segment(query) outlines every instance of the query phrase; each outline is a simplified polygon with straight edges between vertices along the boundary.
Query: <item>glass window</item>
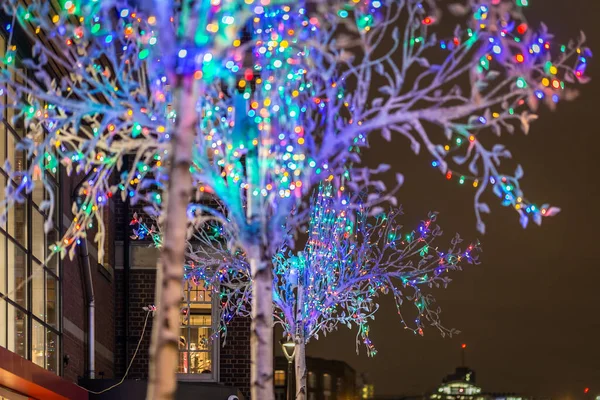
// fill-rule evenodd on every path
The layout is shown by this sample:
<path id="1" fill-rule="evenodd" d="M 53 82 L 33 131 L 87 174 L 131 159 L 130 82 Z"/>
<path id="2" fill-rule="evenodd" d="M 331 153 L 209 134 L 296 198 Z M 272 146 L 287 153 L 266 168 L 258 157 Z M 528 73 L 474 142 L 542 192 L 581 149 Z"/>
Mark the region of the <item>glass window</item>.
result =
<path id="1" fill-rule="evenodd" d="M 34 319 L 32 322 L 32 361 L 36 364 L 42 367 L 45 367 L 45 330 L 44 326 Z"/>
<path id="2" fill-rule="evenodd" d="M 332 378 L 330 374 L 325 373 L 324 375 L 323 373 L 323 386 L 324 390 L 331 390 L 332 388 Z"/>
<path id="3" fill-rule="evenodd" d="M 7 304 L 7 349 L 25 358 L 27 357 L 27 317 L 25 313 L 10 304 Z"/>
<path id="4" fill-rule="evenodd" d="M 0 325 L 0 346 L 5 347 L 7 347 L 7 325 L 2 325 Z M 4 324 L 5 321 L 7 321 L 7 305 L 6 301 L 4 301 L 0 300 L 0 321 Z"/>
<path id="5" fill-rule="evenodd" d="M 58 280 L 53 276 L 50 273 L 46 272 L 46 281 L 45 316 L 45 321 L 48 325 L 57 329 L 59 328 L 58 323 L 59 304 L 58 289 Z"/>
<path id="6" fill-rule="evenodd" d="M 7 228 L 8 234 L 14 238 L 23 248 L 27 249 L 28 246 L 27 241 L 27 214 L 28 202 L 26 201 L 21 204 L 15 204 L 8 209 Z"/>
<path id="7" fill-rule="evenodd" d="M 286 374 L 287 373 L 283 370 L 276 370 L 274 376 L 274 380 L 275 386 L 285 386 Z"/>
<path id="8" fill-rule="evenodd" d="M 32 294 L 32 305 L 31 309 L 33 314 L 41 320 L 44 321 L 45 307 L 45 301 L 44 296 L 45 292 L 44 287 L 44 273 L 39 271 L 42 267 L 38 264 L 34 262 L 34 270 L 39 272 L 32 274 L 31 278 Z"/>
<path id="9" fill-rule="evenodd" d="M 0 235 L 0 293 L 6 293 L 6 281 L 7 271 L 6 250 L 6 240 L 4 235 Z M 0 326 L 2 325 L 3 319 L 0 319 Z"/>
<path id="10" fill-rule="evenodd" d="M 7 293 L 8 297 L 24 308 L 27 308 L 27 298 L 26 294 L 27 286 L 27 270 L 26 266 L 27 254 L 10 240 L 7 240 L 7 250 L 8 255 L 7 264 Z"/>
<path id="11" fill-rule="evenodd" d="M 309 371 L 308 374 L 308 388 L 315 388 L 316 386 L 316 376 L 313 372 Z"/>
<path id="12" fill-rule="evenodd" d="M 5 176 L 1 173 L 0 174 L 0 202 L 5 200 L 5 191 L 7 180 Z M 3 145 L 4 141 L 4 136 L 0 134 L 0 163 L 3 163 L 5 158 L 4 153 Z M 4 229 L 5 230 L 7 229 L 6 222 L 7 221 L 4 221 L 0 223 L 0 228 Z M 4 125 L 1 120 L 0 123 L 0 131 L 1 133 L 1 128 L 5 126 Z"/>
<path id="13" fill-rule="evenodd" d="M 50 255 L 52 254 L 51 246 L 59 241 L 59 237 L 60 237 L 58 229 L 53 229 L 46 234 L 46 241 L 47 245 L 45 247 L 45 260 L 48 260 L 46 265 L 47 269 L 57 276 L 59 275 L 59 256 L 55 253 L 50 259 Z"/>
<path id="14" fill-rule="evenodd" d="M 325 400 L 330 400 L 332 395 L 332 377 L 329 373 L 325 373 L 322 375 L 323 383 L 323 395 Z"/>
<path id="15" fill-rule="evenodd" d="M 60 372 L 58 362 L 59 358 L 59 338 L 58 334 L 48 329 L 46 331 L 46 369 L 53 372 L 58 374 Z"/>
<path id="16" fill-rule="evenodd" d="M 46 245 L 45 240 L 44 226 L 45 218 L 40 212 L 35 209 L 32 209 L 32 229 L 31 233 L 32 239 L 32 250 L 33 254 L 40 262 L 44 262 Z"/>
<path id="17" fill-rule="evenodd" d="M 45 265 L 46 258 L 52 253 L 48 246 L 60 240 L 59 221 L 60 210 L 56 206 L 52 218 L 56 221 L 55 228 L 47 234 L 43 231 L 46 215 L 38 208 L 43 200 L 49 197 L 50 189 L 55 196 L 56 205 L 59 205 L 59 188 L 55 176 L 47 175 L 51 187 L 45 188 L 42 183 L 42 171 L 34 177 L 35 184 L 34 189 L 23 203 L 15 204 L 8 210 L 5 224 L 0 225 L 0 345 L 17 354 L 55 373 L 60 373 L 60 346 L 61 342 L 59 297 L 60 289 L 60 258 L 54 257 Z M 5 198 L 5 188 L 8 181 L 4 165 L 7 160 L 15 171 L 27 170 L 29 161 L 23 151 L 16 151 L 17 142 L 28 133 L 23 118 L 18 116 L 14 109 L 0 107 L 4 111 L 0 118 L 0 202 Z M 0 56 L 5 53 L 6 42 L 0 34 Z M 7 92 L 0 93 L 0 104 L 8 105 Z M 23 82 L 22 76 L 13 75 L 13 80 Z"/>
<path id="18" fill-rule="evenodd" d="M 201 284 L 196 285 L 190 282 L 186 282 L 182 296 L 182 313 L 181 318 L 179 348 L 180 352 L 178 373 L 187 374 L 203 375 L 208 378 L 212 377 L 213 369 L 213 344 L 211 338 L 212 333 L 214 332 L 212 311 L 213 311 L 211 294 L 210 290 Z"/>

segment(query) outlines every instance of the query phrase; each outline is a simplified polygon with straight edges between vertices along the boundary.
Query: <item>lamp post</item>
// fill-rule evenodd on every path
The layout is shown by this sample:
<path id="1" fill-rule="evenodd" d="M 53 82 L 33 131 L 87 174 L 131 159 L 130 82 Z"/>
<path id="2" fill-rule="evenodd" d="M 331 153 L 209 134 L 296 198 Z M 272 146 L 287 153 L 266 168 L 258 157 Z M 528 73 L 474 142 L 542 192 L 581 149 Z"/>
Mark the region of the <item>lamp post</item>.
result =
<path id="1" fill-rule="evenodd" d="M 283 340 L 280 341 L 282 348 L 284 354 L 288 362 L 287 381 L 286 392 L 286 396 L 287 400 L 292 400 L 291 392 L 292 386 L 292 382 L 291 378 L 293 367 L 292 369 L 292 364 L 294 359 L 296 347 L 295 349 L 295 343 L 288 338 L 287 342 Z"/>

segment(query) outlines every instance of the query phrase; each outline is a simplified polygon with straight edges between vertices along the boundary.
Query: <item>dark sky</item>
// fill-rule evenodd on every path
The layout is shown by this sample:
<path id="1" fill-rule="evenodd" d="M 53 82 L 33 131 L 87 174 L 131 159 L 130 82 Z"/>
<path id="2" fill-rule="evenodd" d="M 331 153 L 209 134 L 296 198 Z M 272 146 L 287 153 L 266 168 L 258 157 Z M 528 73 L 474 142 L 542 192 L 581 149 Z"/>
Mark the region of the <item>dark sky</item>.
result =
<path id="1" fill-rule="evenodd" d="M 362 348 L 360 356 L 355 354 L 354 335 L 346 329 L 308 345 L 308 355 L 345 360 L 357 370 L 370 373 L 378 395 L 420 393 L 432 389 L 460 363 L 460 343 L 468 343 L 467 364 L 477 372 L 478 383 L 487 391 L 508 391 L 560 399 L 584 398 L 583 389 L 589 386 L 594 395 L 600 394 L 600 247 L 597 229 L 600 224 L 600 181 L 600 129 L 596 123 L 600 114 L 600 60 L 593 60 L 588 74 L 597 79 L 582 88 L 582 94 L 574 103 L 562 103 L 554 114 L 544 109 L 528 136 L 517 135 L 508 142 L 515 158 L 523 165 L 525 172 L 522 186 L 528 198 L 538 203 L 549 202 L 562 208 L 563 212 L 553 218 L 546 218 L 541 228 L 534 225 L 522 230 L 515 211 L 501 207 L 495 198 L 488 201 L 493 210 L 486 220 L 488 232 L 483 237 L 475 231 L 472 188 L 448 182 L 429 165 L 430 159 L 426 154 L 418 157 L 404 150 L 409 146 L 400 138 L 395 139 L 392 146 L 376 141 L 370 157 L 390 163 L 405 174 L 406 182 L 399 196 L 406 214 L 406 224 L 414 224 L 431 209 L 441 213 L 438 221 L 448 235 L 457 231 L 467 239 L 480 238 L 483 244 L 482 264 L 456 274 L 449 288 L 435 293 L 443 312 L 442 317 L 445 325 L 463 332 L 453 339 L 442 339 L 435 329 L 426 330 L 425 337 L 416 337 L 402 329 L 391 301 L 385 301 L 372 326 L 371 336 L 379 351 L 376 357 L 368 358 Z M 600 49 L 600 0 L 532 0 L 529 12 L 530 22 L 545 21 L 561 42 L 578 35 L 580 29 L 586 32 L 591 50 Z"/>

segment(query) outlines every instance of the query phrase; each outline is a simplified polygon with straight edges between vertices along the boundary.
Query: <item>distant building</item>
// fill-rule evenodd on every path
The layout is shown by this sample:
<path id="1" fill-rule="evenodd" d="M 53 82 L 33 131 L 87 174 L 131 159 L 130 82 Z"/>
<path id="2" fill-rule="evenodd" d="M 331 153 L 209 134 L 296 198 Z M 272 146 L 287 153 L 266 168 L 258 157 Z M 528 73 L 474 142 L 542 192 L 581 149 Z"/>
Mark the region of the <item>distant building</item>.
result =
<path id="1" fill-rule="evenodd" d="M 447 376 L 443 380 L 441 385 L 432 393 L 424 397 L 424 399 L 437 400 L 531 400 L 531 398 L 511 393 L 496 393 L 484 392 L 480 387 L 476 385 L 476 376 L 475 372 L 467 367 L 457 367 L 454 373 Z"/>
<path id="2" fill-rule="evenodd" d="M 486 392 L 476 384 L 476 376 L 475 371 L 465 366 L 461 366 L 456 368 L 454 372 L 446 376 L 442 381 L 441 385 L 431 392 L 421 395 L 412 395 L 380 397 L 376 397 L 377 400 L 532 400 L 531 397 L 524 396 L 513 393 L 500 393 Z"/>
<path id="3" fill-rule="evenodd" d="M 306 357 L 307 375 L 307 400 L 353 400 L 357 399 L 359 395 L 356 372 L 346 362 L 335 360 L 328 360 L 320 358 Z M 283 357 L 276 357 L 274 377 L 275 395 L 275 400 L 285 400 L 287 391 L 287 381 L 288 361 Z M 295 378 L 292 374 L 292 384 L 295 385 Z"/>
<path id="4" fill-rule="evenodd" d="M 358 378 L 358 382 L 357 386 L 359 390 L 359 399 L 364 400 L 375 400 L 375 393 L 374 386 L 371 382 L 366 373 L 361 373 Z"/>

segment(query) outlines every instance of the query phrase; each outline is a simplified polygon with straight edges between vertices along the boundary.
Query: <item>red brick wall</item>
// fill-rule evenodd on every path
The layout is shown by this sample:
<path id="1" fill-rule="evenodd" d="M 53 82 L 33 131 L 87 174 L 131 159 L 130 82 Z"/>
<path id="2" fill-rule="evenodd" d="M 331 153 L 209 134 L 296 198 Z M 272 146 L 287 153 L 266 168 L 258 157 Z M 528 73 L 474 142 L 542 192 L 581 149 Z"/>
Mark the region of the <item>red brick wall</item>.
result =
<path id="1" fill-rule="evenodd" d="M 115 348 L 114 311 L 115 307 L 114 298 L 114 278 L 109 274 L 115 264 L 114 245 L 115 226 L 110 215 L 111 211 L 108 207 L 104 213 L 104 219 L 107 236 L 104 248 L 106 254 L 103 261 L 108 267 L 108 271 L 99 267 L 95 252 L 90 249 L 90 258 L 95 299 L 95 339 L 96 343 L 95 364 L 96 377 L 100 377 L 102 372 L 105 378 L 114 378 L 114 356 Z M 87 345 L 86 340 L 88 328 L 87 308 L 80 263 L 77 254 L 72 261 L 67 256 L 63 261 L 62 275 L 63 339 L 63 355 L 69 355 L 69 364 L 64 367 L 63 374 L 68 380 L 77 381 L 78 377 L 86 376 L 88 369 Z M 72 192 L 81 177 L 69 178 L 63 174 L 62 181 L 63 214 L 70 220 L 72 218 L 71 209 Z M 96 233 L 95 229 L 90 229 L 87 234 L 90 247 L 97 248 L 97 244 L 92 241 Z M 98 344 L 106 350 L 98 350 Z"/>
<path id="2" fill-rule="evenodd" d="M 225 345 L 220 347 L 220 381 L 225 384 L 236 387 L 240 390 L 246 399 L 250 399 L 250 319 L 246 318 L 234 318 L 230 323 L 227 334 Z"/>
<path id="3" fill-rule="evenodd" d="M 116 340 L 117 344 L 116 353 L 116 376 L 122 376 L 127 368 L 127 363 L 130 362 L 138 342 L 141 338 L 146 314 L 143 307 L 154 303 L 154 285 L 156 274 L 156 270 L 149 270 L 135 269 L 130 271 L 129 300 L 129 322 L 127 330 L 125 322 L 124 295 L 125 291 L 124 280 L 124 269 L 118 269 L 115 276 L 117 284 L 116 305 Z M 140 348 L 129 372 L 128 379 L 140 379 L 147 378 L 149 361 L 149 350 L 152 325 L 152 317 L 150 316 L 145 330 Z"/>

